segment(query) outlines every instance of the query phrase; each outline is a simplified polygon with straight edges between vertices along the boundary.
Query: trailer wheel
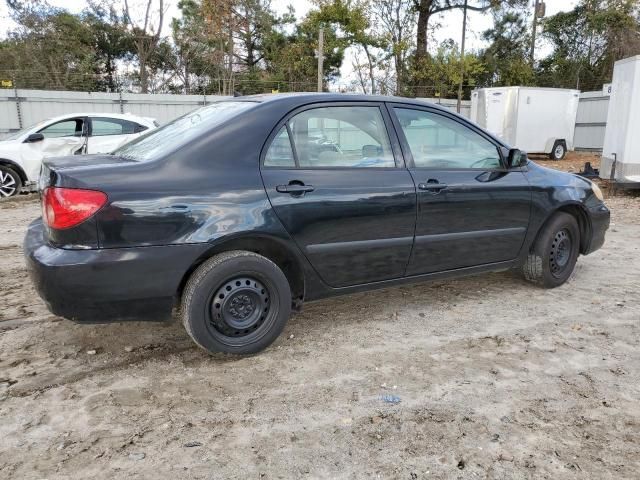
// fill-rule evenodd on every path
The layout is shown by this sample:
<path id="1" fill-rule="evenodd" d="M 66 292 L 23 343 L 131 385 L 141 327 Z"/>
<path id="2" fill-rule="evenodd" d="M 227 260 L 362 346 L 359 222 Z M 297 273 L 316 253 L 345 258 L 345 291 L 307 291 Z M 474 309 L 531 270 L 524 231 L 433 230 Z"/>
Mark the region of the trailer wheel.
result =
<path id="1" fill-rule="evenodd" d="M 558 161 L 563 159 L 566 154 L 566 144 L 564 140 L 557 140 L 554 144 L 551 152 L 549 155 L 550 159 Z"/>

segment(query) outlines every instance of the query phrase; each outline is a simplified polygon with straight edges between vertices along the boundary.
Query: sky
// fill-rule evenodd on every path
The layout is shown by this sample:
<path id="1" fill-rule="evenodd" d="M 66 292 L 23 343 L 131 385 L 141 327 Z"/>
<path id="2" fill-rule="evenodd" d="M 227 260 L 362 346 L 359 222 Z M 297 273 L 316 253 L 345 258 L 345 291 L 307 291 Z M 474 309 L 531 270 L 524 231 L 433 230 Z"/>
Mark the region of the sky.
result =
<path id="1" fill-rule="evenodd" d="M 492 19 L 490 15 L 469 11 L 467 19 L 466 48 L 470 50 L 477 50 L 486 45 L 481 38 L 481 33 L 491 27 Z M 462 31 L 462 12 L 454 10 L 441 15 L 435 20 L 442 25 L 435 33 L 435 41 L 442 41 L 451 38 L 460 43 Z M 289 4 L 293 4 L 297 19 L 301 19 L 312 6 L 310 0 L 272 0 L 272 7 L 278 15 L 285 13 Z M 546 15 L 550 16 L 561 11 L 567 11 L 572 9 L 579 0 L 546 0 Z M 84 9 L 88 3 L 84 0 L 49 0 L 49 4 L 77 13 Z M 337 83 L 349 83 L 353 78 L 352 64 L 354 52 L 347 50 L 341 69 L 341 77 Z M 169 35 L 171 18 L 179 16 L 178 0 L 165 0 L 166 12 L 163 30 L 165 34 Z M 13 26 L 8 14 L 8 8 L 5 0 L 0 0 L 0 38 L 4 38 L 7 31 Z M 551 49 L 541 41 L 536 52 L 536 58 L 543 58 Z M 528 1 L 533 6 L 534 0 Z M 134 5 L 136 0 L 129 2 Z"/>

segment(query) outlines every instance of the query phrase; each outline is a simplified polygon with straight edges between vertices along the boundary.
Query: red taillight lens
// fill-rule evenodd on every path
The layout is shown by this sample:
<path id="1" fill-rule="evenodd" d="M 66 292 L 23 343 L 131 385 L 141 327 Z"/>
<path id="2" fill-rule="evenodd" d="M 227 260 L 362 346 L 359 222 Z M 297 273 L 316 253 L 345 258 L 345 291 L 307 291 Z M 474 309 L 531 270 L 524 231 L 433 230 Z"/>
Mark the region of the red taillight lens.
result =
<path id="1" fill-rule="evenodd" d="M 78 225 L 90 217 L 102 207 L 107 202 L 107 195 L 103 192 L 92 190 L 63 188 L 57 187 L 49 187 L 44 190 L 43 197 L 43 219 L 48 226 L 55 229 L 66 229 Z"/>

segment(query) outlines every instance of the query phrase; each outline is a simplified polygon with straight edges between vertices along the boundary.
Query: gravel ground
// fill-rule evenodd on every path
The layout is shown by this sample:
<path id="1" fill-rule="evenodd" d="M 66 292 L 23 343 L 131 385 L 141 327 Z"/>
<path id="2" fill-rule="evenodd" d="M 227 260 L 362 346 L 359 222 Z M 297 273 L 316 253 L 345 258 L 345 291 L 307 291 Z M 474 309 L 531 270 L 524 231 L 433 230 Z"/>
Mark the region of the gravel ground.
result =
<path id="1" fill-rule="evenodd" d="M 28 223 L 40 213 L 33 196 L 0 203 L 0 449 L 0 478 L 32 479 L 198 478 L 564 478 L 638 478 L 640 455 L 640 198 L 618 196 L 608 200 L 614 218 L 604 249 L 581 259 L 570 282 L 555 290 L 540 290 L 509 274 L 494 274 L 452 281 L 409 286 L 306 304 L 304 311 L 293 317 L 282 337 L 263 354 L 244 358 L 209 356 L 193 345 L 179 324 L 146 324 L 76 325 L 49 314 L 28 281 L 20 246 Z"/>

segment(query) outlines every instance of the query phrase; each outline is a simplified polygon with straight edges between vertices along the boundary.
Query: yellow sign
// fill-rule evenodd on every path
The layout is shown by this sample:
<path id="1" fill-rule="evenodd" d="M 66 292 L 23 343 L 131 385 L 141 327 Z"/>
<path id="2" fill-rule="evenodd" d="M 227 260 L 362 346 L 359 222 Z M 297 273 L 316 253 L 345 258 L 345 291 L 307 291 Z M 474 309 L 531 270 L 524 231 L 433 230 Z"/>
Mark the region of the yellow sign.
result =
<path id="1" fill-rule="evenodd" d="M 13 86 L 13 82 L 10 80 L 0 80 L 0 86 L 4 88 L 12 88 Z"/>
<path id="2" fill-rule="evenodd" d="M 272 92 L 270 93 L 275 94 L 279 93 L 279 89 L 272 89 Z"/>

